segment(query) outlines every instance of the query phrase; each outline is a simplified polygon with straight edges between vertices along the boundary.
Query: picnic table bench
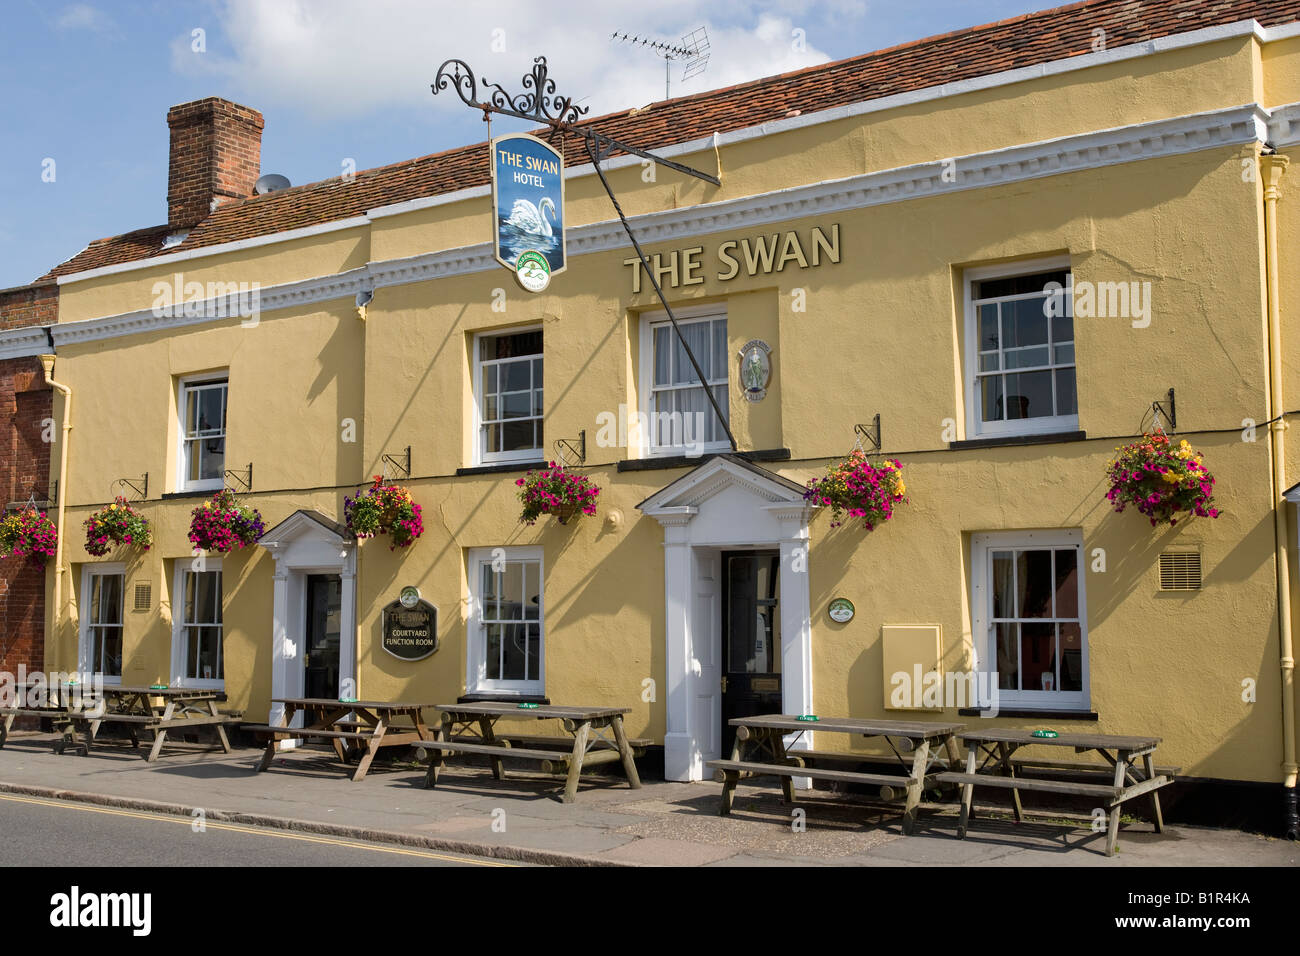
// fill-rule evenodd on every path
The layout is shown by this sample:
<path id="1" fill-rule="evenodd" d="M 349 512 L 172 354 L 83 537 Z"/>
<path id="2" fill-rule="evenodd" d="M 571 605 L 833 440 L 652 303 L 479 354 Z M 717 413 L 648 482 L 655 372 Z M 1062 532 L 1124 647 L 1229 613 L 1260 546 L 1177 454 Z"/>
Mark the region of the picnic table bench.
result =
<path id="1" fill-rule="evenodd" d="M 430 733 L 422 712 L 432 706 L 426 703 L 344 700 L 321 698 L 272 698 L 273 702 L 284 704 L 284 710 L 279 724 L 245 725 L 244 729 L 269 737 L 266 749 L 256 768 L 257 772 L 265 771 L 276 754 L 284 752 L 279 745 L 287 742 L 311 739 L 329 740 L 341 762 L 348 764 L 353 755 L 359 753 L 360 758 L 351 776 L 353 782 L 363 780 L 378 751 L 384 747 L 405 746 L 427 739 Z M 290 727 L 290 723 L 298 712 L 304 713 L 304 727 Z M 345 748 L 344 741 L 356 741 L 356 748 Z M 409 726 L 399 725 L 398 720 L 409 721 Z"/>
<path id="2" fill-rule="evenodd" d="M 159 755 L 169 732 L 185 732 L 201 727 L 212 728 L 223 753 L 231 752 L 224 726 L 238 721 L 237 716 L 220 714 L 215 706 L 221 692 L 211 689 L 85 684 L 49 688 L 40 705 L 2 709 L 4 719 L 0 729 L 0 747 L 4 744 L 16 716 L 34 716 L 51 719 L 60 735 L 53 745 L 55 752 L 60 754 L 73 745 L 83 757 L 90 754 L 104 725 L 126 725 L 133 748 L 139 749 L 141 730 L 152 733 L 152 747 L 143 755 L 146 762 L 153 762 Z"/>
<path id="3" fill-rule="evenodd" d="M 1162 738 L 1152 737 L 1093 734 L 1061 734 L 1055 737 L 1037 736 L 1029 730 L 997 729 L 960 734 L 968 748 L 965 772 L 950 771 L 937 775 L 940 781 L 962 786 L 961 808 L 957 836 L 964 839 L 973 811 L 973 793 L 976 786 L 1010 789 L 1015 820 L 1023 820 L 1020 790 L 1095 797 L 1104 805 L 1108 820 L 1105 854 L 1112 857 L 1116 851 L 1122 804 L 1139 796 L 1150 795 L 1156 833 L 1164 832 L 1158 789 L 1171 784 L 1180 768 L 1155 766 L 1153 753 Z M 1097 752 L 1105 763 L 1013 758 L 1018 749 L 1029 746 L 1072 748 L 1076 754 Z M 1024 777 L 1024 771 L 1043 776 Z"/>
<path id="4" fill-rule="evenodd" d="M 437 704 L 443 714 L 440 728 L 432 741 L 419 742 L 413 745 L 429 754 L 430 761 L 425 783 L 426 789 L 436 786 L 445 753 L 486 754 L 490 759 L 494 779 L 504 779 L 503 761 L 505 757 L 537 762 L 544 773 L 567 774 L 563 803 L 574 803 L 582 769 L 608 763 L 620 763 L 631 788 L 637 789 L 641 786 L 634 760 L 637 750 L 649 745 L 649 740 L 628 740 L 623 725 L 623 716 L 630 708 L 545 705 L 522 707 L 516 703 L 491 703 Z M 495 728 L 498 721 L 515 719 L 558 720 L 572 738 L 498 734 Z M 516 741 L 527 745 L 522 747 L 513 746 Z"/>
<path id="5" fill-rule="evenodd" d="M 794 778 L 803 778 L 881 786 L 882 797 L 906 793 L 902 831 L 910 834 L 914 828 L 923 790 L 942 778 L 931 773 L 943 747 L 950 765 L 960 762 L 954 736 L 965 725 L 952 723 L 827 717 L 808 722 L 790 714 L 734 718 L 728 722 L 737 729 L 731 760 L 708 760 L 705 765 L 715 770 L 715 779 L 723 783 L 720 816 L 731 813 L 735 788 L 741 778 L 766 775 L 780 777 L 785 801 L 794 804 Z M 796 743 L 802 734 L 809 731 L 839 733 L 885 740 L 904 769 L 907 775 L 807 767 L 808 758 L 863 761 L 862 755 L 833 755 L 816 751 L 790 751 L 783 738 L 794 731 Z M 742 759 L 746 747 L 757 752 L 749 759 Z"/>

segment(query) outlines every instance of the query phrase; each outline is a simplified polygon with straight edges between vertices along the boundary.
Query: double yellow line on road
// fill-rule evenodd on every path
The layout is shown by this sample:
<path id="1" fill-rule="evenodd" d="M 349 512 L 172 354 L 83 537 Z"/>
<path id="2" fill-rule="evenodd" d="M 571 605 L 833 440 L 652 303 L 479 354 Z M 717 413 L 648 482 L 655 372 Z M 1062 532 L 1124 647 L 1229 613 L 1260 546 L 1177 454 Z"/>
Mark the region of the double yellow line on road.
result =
<path id="1" fill-rule="evenodd" d="M 207 829 L 294 840 L 399 855 L 440 860 L 469 865 L 496 867 L 510 867 L 516 865 L 508 862 L 481 860 L 395 846 L 386 846 L 325 836 L 204 820 L 203 827 Z M 100 813 L 142 820 L 192 826 L 192 819 L 49 799 L 0 794 L 0 800 L 88 812 Z"/>

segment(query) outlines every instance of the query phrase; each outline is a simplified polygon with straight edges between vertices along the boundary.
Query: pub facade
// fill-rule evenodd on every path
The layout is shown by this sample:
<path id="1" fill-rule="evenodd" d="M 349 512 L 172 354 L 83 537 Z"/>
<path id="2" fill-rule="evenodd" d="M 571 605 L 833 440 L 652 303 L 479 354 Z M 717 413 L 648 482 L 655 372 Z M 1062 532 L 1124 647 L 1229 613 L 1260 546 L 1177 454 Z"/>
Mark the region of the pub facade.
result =
<path id="1" fill-rule="evenodd" d="M 253 195 L 263 119 L 256 111 L 215 98 L 172 108 L 168 224 L 97 242 L 57 269 L 59 319 L 50 329 L 53 378 L 73 399 L 62 485 L 61 557 L 46 569 L 46 668 L 93 670 L 125 683 L 215 686 L 251 721 L 277 717 L 272 698 L 305 695 L 438 702 L 477 697 L 630 706 L 629 731 L 661 744 L 666 777 L 694 781 L 728 745 L 726 718 L 756 712 L 952 718 L 1015 727 L 1153 734 L 1186 777 L 1295 791 L 1292 612 L 1300 536 L 1285 491 L 1300 478 L 1300 442 L 1285 443 L 1286 412 L 1300 400 L 1300 370 L 1283 352 L 1300 334 L 1299 227 L 1287 157 L 1300 143 L 1300 27 L 1289 3 L 1197 4 L 1100 0 L 590 121 L 609 135 L 718 176 L 720 187 L 620 154 L 602 164 L 674 312 L 665 314 L 586 156 L 568 142 L 563 197 L 568 267 L 533 293 L 493 259 L 489 146 L 477 144 L 345 178 Z M 1190 443 L 1213 473 L 1216 514 L 1159 524 L 1106 501 L 1106 473 L 1119 445 L 1159 432 Z M 871 531 L 806 497 L 807 484 L 855 452 L 898 465 L 907 499 Z M 518 480 L 556 460 L 600 488 L 594 514 L 521 522 Z M 377 475 L 408 491 L 423 527 L 409 546 L 348 528 L 349 506 Z M 263 520 L 257 542 L 221 553 L 194 549 L 192 513 L 225 487 Z M 122 495 L 150 522 L 152 545 L 89 553 L 83 522 Z"/>

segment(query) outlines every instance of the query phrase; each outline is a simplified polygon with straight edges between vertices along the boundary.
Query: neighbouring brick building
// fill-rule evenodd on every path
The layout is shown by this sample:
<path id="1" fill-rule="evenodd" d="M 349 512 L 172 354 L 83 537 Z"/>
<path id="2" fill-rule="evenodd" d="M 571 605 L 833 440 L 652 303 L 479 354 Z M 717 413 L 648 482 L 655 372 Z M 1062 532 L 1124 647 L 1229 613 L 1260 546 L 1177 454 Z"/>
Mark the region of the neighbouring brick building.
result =
<path id="1" fill-rule="evenodd" d="M 51 389 L 45 382 L 41 365 L 36 355 L 10 356 L 12 349 L 0 348 L 0 506 L 9 511 L 33 500 L 41 506 L 54 495 L 49 482 L 51 444 L 42 438 L 47 426 L 52 435 Z M 0 671 L 16 672 L 20 665 L 32 670 L 44 667 L 45 571 L 26 557 L 0 558 Z M 45 341 L 44 327 L 57 323 L 58 287 L 52 280 L 0 291 L 0 330 L 9 333 L 29 328 L 29 337 Z"/>

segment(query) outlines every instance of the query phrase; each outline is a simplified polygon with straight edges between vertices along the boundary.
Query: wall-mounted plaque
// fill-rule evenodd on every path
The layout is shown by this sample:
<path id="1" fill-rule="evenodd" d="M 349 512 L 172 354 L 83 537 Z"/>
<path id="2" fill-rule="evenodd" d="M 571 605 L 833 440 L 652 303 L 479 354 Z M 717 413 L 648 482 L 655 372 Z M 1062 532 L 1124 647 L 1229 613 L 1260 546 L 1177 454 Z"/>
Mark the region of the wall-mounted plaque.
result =
<path id="1" fill-rule="evenodd" d="M 402 601 L 393 601 L 385 607 L 383 613 L 381 642 L 383 649 L 395 657 L 405 661 L 417 661 L 429 656 L 438 650 L 437 623 L 437 607 L 421 599 L 408 606 Z M 404 595 L 409 603 L 411 596 Z"/>

